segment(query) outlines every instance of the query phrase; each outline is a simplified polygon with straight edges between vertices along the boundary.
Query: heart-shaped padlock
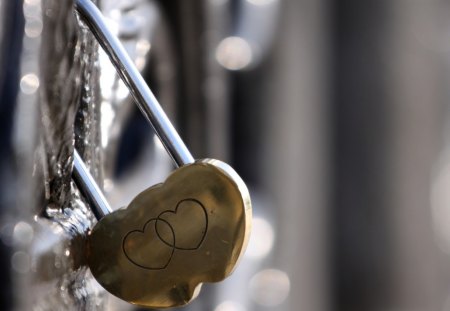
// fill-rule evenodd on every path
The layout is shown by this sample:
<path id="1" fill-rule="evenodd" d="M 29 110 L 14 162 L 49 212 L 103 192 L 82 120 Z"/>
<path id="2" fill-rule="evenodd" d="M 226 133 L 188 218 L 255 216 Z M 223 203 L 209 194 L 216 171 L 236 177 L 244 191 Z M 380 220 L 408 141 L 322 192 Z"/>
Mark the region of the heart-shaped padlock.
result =
<path id="1" fill-rule="evenodd" d="M 251 228 L 251 205 L 249 193 L 243 181 L 231 167 L 218 160 L 207 159 L 194 161 L 191 155 L 119 42 L 108 30 L 98 9 L 88 0 L 76 0 L 77 10 L 107 53 L 144 114 L 153 126 L 161 140 L 179 168 L 170 175 L 164 183 L 153 186 L 137 195 L 127 207 L 111 212 L 106 201 L 75 150 L 73 179 L 85 195 L 99 221 L 89 234 L 87 245 L 87 261 L 93 275 L 104 288 L 119 298 L 138 305 L 156 308 L 172 307 L 186 304 L 196 297 L 203 282 L 219 282 L 231 273 L 246 248 Z"/>
<path id="2" fill-rule="evenodd" d="M 110 292 L 120 298 L 139 305 L 157 307 L 168 307 L 182 305 L 190 301 L 195 297 L 202 282 L 216 282 L 222 280 L 232 272 L 247 243 L 250 223 L 251 207 L 249 196 L 244 184 L 235 174 L 229 166 L 216 160 L 203 160 L 180 168 L 173 172 L 163 184 L 156 185 L 142 192 L 124 209 L 118 210 L 102 218 L 91 232 L 88 245 L 88 264 L 95 278 Z"/>

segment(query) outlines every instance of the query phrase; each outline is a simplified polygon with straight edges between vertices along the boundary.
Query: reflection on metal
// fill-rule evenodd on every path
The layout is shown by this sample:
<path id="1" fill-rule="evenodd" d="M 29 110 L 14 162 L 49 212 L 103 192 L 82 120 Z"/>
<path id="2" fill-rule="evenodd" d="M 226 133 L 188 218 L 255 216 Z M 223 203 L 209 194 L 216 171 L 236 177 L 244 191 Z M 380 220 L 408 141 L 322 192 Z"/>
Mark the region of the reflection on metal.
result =
<path id="1" fill-rule="evenodd" d="M 76 183 L 79 189 L 88 201 L 89 205 L 97 219 L 99 219 L 112 212 L 112 210 L 100 189 L 95 181 L 89 172 L 81 158 L 76 150 L 74 150 L 74 159 L 73 176 Z"/>
<path id="2" fill-rule="evenodd" d="M 177 169 L 164 183 L 151 187 L 137 196 L 126 209 L 120 209 L 102 218 L 92 231 L 88 241 L 88 263 L 94 276 L 108 291 L 120 298 L 135 304 L 154 308 L 180 306 L 186 304 L 196 297 L 203 282 L 219 282 L 231 273 L 245 250 L 251 230 L 251 204 L 247 188 L 231 167 L 217 160 L 204 160 Z"/>
<path id="3" fill-rule="evenodd" d="M 194 162 L 192 156 L 173 127 L 137 69 L 133 64 L 130 58 L 119 41 L 108 29 L 98 9 L 89 1 L 77 0 L 77 7 L 82 17 L 87 20 L 90 27 L 99 40 L 115 66 L 119 74 L 124 80 L 130 91 L 134 96 L 141 110 L 154 127 L 157 134 L 177 165 L 180 166 Z M 78 155 L 75 151 L 74 164 L 74 178 L 86 196 L 97 217 L 100 218 L 111 210 L 104 197 Z M 141 49 L 145 48 L 142 40 L 140 43 Z"/>
<path id="4" fill-rule="evenodd" d="M 173 159 L 176 165 L 180 166 L 194 162 L 193 158 L 169 120 L 151 91 L 119 41 L 109 30 L 105 23 L 101 14 L 94 4 L 88 0 L 76 0 L 76 7 L 81 16 L 88 24 L 91 30 L 98 39 L 100 43 L 111 59 L 111 60 L 135 99 L 138 106 L 154 128 L 157 134 Z"/>
<path id="5" fill-rule="evenodd" d="M 94 217 L 81 198 L 71 179 L 73 145 L 75 141 L 95 176 L 101 180 L 99 165 L 100 151 L 98 147 L 98 86 L 97 46 L 95 39 L 83 25 L 77 21 L 73 13 L 73 1 L 37 1 L 23 1 L 24 28 L 20 88 L 16 117 L 15 142 L 22 173 L 21 190 L 25 194 L 20 206 L 20 221 L 14 225 L 13 239 L 16 250 L 13 255 L 12 269 L 19 274 L 16 291 L 19 295 L 17 310 L 101 310 L 105 308 L 105 293 L 95 282 L 90 272 L 83 263 L 85 254 L 84 237 L 94 221 Z M 34 160 L 33 167 L 26 164 Z M 76 123 L 76 132 L 74 136 L 74 123 Z M 34 178 L 29 179 L 32 171 Z"/>
<path id="6" fill-rule="evenodd" d="M 141 131 L 141 127 L 146 128 L 145 120 L 138 115 L 135 103 L 126 86 L 120 78 L 106 53 L 100 48 L 99 58 L 101 70 L 100 78 L 101 98 L 101 143 L 104 154 L 103 160 L 104 182 L 103 192 L 114 209 L 128 204 L 138 192 L 163 180 L 173 168 L 172 163 L 160 141 L 150 129 Z M 138 0 L 131 1 L 103 0 L 101 4 L 102 11 L 108 26 L 119 39 L 129 55 L 148 82 L 151 88 L 157 92 L 159 101 L 171 120 L 176 120 L 175 105 L 179 90 L 177 76 L 175 72 L 177 60 L 174 54 L 173 40 L 167 19 L 163 17 L 160 7 L 156 1 Z M 140 147 L 134 152 L 135 156 L 132 161 L 127 161 L 126 168 L 118 172 L 118 167 L 124 168 L 120 156 L 131 151 L 125 146 L 130 144 L 130 130 L 133 132 L 131 139 L 136 139 L 134 145 Z M 131 28 L 127 26 L 129 20 L 139 20 L 139 27 Z"/>

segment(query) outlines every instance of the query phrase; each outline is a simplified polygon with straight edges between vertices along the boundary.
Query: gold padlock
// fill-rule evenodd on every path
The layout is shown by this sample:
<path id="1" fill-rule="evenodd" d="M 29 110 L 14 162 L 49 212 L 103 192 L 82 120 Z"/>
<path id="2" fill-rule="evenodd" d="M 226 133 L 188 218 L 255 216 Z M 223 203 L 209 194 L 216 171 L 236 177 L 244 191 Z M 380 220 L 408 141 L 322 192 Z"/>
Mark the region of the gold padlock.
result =
<path id="1" fill-rule="evenodd" d="M 126 208 L 110 212 L 106 201 L 88 173 L 75 150 L 73 179 L 85 194 L 99 220 L 90 233 L 87 242 L 87 261 L 93 275 L 104 288 L 116 296 L 131 303 L 152 308 L 163 308 L 184 305 L 196 297 L 203 282 L 219 282 L 231 274 L 246 248 L 251 230 L 251 202 L 247 187 L 235 171 L 227 164 L 218 160 L 208 159 L 194 161 L 191 155 L 118 40 L 109 32 L 98 9 L 88 0 L 76 0 L 77 10 L 107 53 L 144 114 L 150 122 L 171 156 L 179 167 L 161 184 L 156 185 L 138 194 Z"/>
<path id="2" fill-rule="evenodd" d="M 102 218 L 91 232 L 88 244 L 88 263 L 95 278 L 110 292 L 120 298 L 138 305 L 156 307 L 170 307 L 186 304 L 197 295 L 202 282 L 214 282 L 221 281 L 231 273 L 246 247 L 250 231 L 251 217 L 251 204 L 247 189 L 244 184 L 229 166 L 216 160 L 204 160 L 180 168 L 173 172 L 164 183 L 152 187 L 142 192 L 124 209 L 118 210 Z"/>

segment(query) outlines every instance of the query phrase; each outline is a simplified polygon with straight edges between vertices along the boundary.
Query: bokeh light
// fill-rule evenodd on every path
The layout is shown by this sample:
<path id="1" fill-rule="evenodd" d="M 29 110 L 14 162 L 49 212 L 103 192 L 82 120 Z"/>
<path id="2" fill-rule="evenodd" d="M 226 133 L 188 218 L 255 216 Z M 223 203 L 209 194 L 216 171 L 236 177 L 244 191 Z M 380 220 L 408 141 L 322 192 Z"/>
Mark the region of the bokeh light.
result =
<path id="1" fill-rule="evenodd" d="M 240 70 L 245 68 L 250 65 L 253 58 L 252 51 L 250 44 L 243 38 L 231 36 L 224 39 L 220 42 L 217 48 L 216 53 L 216 58 L 219 63 L 225 68 L 231 70 Z"/>
<path id="2" fill-rule="evenodd" d="M 287 274 L 281 270 L 273 269 L 267 269 L 261 271 L 254 275 L 250 281 L 249 285 L 250 295 L 254 301 L 260 305 L 264 306 L 271 307 L 277 306 L 284 302 L 288 296 L 290 291 L 290 280 Z"/>

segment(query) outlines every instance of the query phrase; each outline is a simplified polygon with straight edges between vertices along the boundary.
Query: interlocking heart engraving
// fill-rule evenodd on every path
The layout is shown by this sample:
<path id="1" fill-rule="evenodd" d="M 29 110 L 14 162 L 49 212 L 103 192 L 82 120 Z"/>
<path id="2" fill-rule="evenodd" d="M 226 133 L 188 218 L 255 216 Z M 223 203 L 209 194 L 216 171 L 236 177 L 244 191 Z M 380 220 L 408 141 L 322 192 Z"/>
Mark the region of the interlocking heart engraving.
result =
<path id="1" fill-rule="evenodd" d="M 92 231 L 88 240 L 88 262 L 94 276 L 103 287 L 118 297 L 138 305 L 160 308 L 184 305 L 195 297 L 203 282 L 216 282 L 222 280 L 231 273 L 242 254 L 248 241 L 251 223 L 251 204 L 247 188 L 235 172 L 226 164 L 217 160 L 203 160 L 182 167 L 173 172 L 163 184 L 156 185 L 137 195 L 127 208 L 118 210 L 102 218 Z"/>
<path id="2" fill-rule="evenodd" d="M 177 204 L 174 210 L 163 211 L 157 218 L 152 218 L 145 223 L 142 230 L 131 230 L 125 237 L 123 241 L 123 250 L 128 259 L 136 265 L 146 269 L 162 269 L 166 268 L 171 259 L 175 249 L 182 250 L 195 250 L 199 248 L 205 237 L 208 225 L 208 217 L 206 209 L 201 202 L 194 199 L 184 199 Z M 158 261 L 153 262 L 151 258 L 144 256 L 152 250 L 151 241 L 158 243 L 162 242 L 167 245 L 166 249 L 161 252 L 167 256 L 162 256 L 152 259 Z"/>

